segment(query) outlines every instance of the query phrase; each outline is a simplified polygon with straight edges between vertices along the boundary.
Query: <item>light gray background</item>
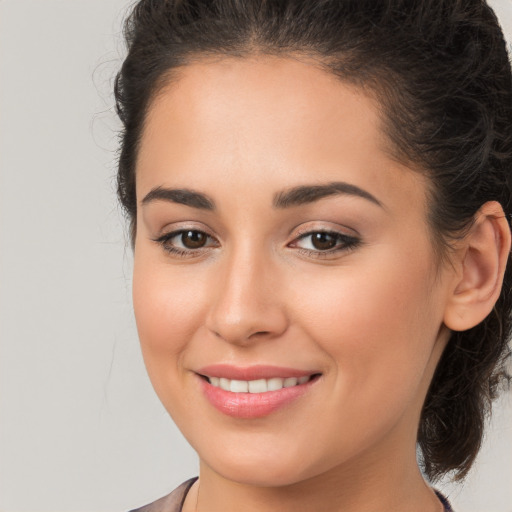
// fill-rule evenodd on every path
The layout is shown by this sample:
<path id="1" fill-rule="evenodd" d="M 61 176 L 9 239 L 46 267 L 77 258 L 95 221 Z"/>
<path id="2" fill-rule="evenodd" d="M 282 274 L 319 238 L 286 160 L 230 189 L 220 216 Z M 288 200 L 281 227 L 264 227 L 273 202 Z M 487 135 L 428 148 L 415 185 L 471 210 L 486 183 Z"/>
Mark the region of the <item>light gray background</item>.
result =
<path id="1" fill-rule="evenodd" d="M 119 26 L 129 3 L 124 0 L 0 0 L 0 505 L 1 512 L 123 511 L 157 498 L 197 472 L 196 456 L 180 435 L 152 391 L 140 356 L 131 305 L 131 258 L 114 192 L 116 132 L 119 126 L 112 109 L 112 79 L 124 53 Z M 489 436 L 474 473 L 461 491 L 446 487 L 458 512 L 512 512 L 512 402 L 509 394 L 497 410 Z M 492 1 L 508 34 L 512 34 L 512 0 Z"/>

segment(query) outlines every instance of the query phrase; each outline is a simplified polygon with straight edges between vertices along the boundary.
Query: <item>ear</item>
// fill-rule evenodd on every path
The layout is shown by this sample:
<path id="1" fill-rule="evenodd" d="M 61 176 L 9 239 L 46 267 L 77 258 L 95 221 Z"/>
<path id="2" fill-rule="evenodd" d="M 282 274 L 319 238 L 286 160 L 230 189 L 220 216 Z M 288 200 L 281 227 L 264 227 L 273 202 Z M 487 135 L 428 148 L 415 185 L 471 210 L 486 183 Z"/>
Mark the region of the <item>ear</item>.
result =
<path id="1" fill-rule="evenodd" d="M 445 311 L 444 322 L 447 327 L 455 331 L 461 331 L 469 329 L 477 325 L 485 319 L 492 310 L 500 294 L 507 262 L 510 254 L 511 242 L 511 232 L 502 206 L 498 202 L 492 201 L 484 204 L 475 215 L 475 220 L 471 229 L 462 241 L 461 251 L 457 251 L 455 264 L 456 274 Z"/>

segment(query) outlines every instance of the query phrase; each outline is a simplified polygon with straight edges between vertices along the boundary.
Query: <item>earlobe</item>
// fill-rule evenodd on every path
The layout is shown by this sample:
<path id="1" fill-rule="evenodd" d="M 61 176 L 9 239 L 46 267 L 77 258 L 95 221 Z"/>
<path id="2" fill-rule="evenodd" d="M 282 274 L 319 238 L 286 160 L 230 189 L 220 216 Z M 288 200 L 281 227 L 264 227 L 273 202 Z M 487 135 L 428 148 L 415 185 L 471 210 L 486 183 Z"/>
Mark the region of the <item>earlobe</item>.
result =
<path id="1" fill-rule="evenodd" d="M 511 232 L 501 205 L 497 202 L 493 201 L 484 204 L 475 215 L 475 221 L 469 232 L 463 240 L 457 263 L 459 270 L 445 310 L 444 322 L 446 326 L 455 331 L 461 331 L 469 329 L 483 321 L 492 310 L 500 294 L 506 265 L 509 257 L 511 244 Z"/>

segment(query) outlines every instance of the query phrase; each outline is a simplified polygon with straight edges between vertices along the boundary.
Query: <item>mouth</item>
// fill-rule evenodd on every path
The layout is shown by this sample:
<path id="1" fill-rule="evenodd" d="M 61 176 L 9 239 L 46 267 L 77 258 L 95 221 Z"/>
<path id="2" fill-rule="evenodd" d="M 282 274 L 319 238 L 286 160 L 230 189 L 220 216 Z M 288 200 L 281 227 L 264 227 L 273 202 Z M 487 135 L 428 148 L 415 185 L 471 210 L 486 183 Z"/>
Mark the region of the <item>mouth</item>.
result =
<path id="1" fill-rule="evenodd" d="M 207 381 L 211 386 L 233 393 L 266 393 L 280 390 L 284 388 L 289 388 L 306 384 L 320 377 L 320 373 L 313 374 L 299 377 L 275 377 L 267 379 L 264 378 L 252 380 L 246 380 L 230 379 L 223 377 L 200 375 L 200 377 Z"/>
<path id="2" fill-rule="evenodd" d="M 276 411 L 294 403 L 300 403 L 300 397 L 308 395 L 323 375 L 319 372 L 310 372 L 288 368 L 283 368 L 268 366 L 255 366 L 248 368 L 242 368 L 225 365 L 213 365 L 200 370 L 196 373 L 204 396 L 211 405 L 225 415 L 240 419 L 252 419 L 265 417 Z"/>

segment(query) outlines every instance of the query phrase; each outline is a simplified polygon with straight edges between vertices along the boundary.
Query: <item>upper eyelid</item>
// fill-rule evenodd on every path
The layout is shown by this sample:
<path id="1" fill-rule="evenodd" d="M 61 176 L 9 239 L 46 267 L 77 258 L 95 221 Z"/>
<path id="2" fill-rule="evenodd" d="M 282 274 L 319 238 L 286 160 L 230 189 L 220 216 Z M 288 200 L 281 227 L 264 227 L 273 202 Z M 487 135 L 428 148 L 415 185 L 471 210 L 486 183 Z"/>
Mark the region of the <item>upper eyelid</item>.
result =
<path id="1" fill-rule="evenodd" d="M 182 228 L 177 228 L 166 231 L 158 235 L 158 238 L 169 237 L 171 237 L 179 235 L 179 234 L 191 231 L 203 233 L 208 236 L 214 238 L 209 232 L 203 229 L 201 229 L 190 227 L 184 227 Z"/>
<path id="2" fill-rule="evenodd" d="M 355 227 L 351 226 L 351 222 L 346 224 L 332 220 L 324 219 L 315 219 L 317 220 L 304 221 L 299 223 L 292 227 L 288 234 L 291 236 L 295 234 L 295 236 L 306 233 L 317 232 L 332 232 L 339 233 L 343 235 L 351 236 L 352 234 L 357 237 L 361 235 Z"/>
<path id="3" fill-rule="evenodd" d="M 335 229 L 325 228 L 318 228 L 314 229 L 308 228 L 308 229 L 301 231 L 297 233 L 296 237 L 299 237 L 308 235 L 316 233 L 323 233 L 334 234 L 344 236 L 351 236 L 341 231 Z"/>
<path id="4" fill-rule="evenodd" d="M 299 229 L 295 228 L 290 234 L 293 240 L 312 234 L 321 232 L 322 233 L 336 234 L 342 237 L 358 239 L 362 237 L 355 229 L 345 226 L 341 227 L 313 226 L 307 226 Z"/>
<path id="5" fill-rule="evenodd" d="M 207 237 L 213 240 L 218 241 L 216 237 L 204 230 L 195 228 L 184 228 L 174 229 L 170 231 L 163 233 L 152 240 L 157 241 L 163 241 L 168 240 L 180 235 L 189 231 L 197 232 L 205 234 Z"/>
<path id="6" fill-rule="evenodd" d="M 163 228 L 158 230 L 158 234 L 154 238 L 158 239 L 160 238 L 167 237 L 188 231 L 195 231 L 203 233 L 212 238 L 218 238 L 212 234 L 211 230 L 204 226 L 200 226 L 183 223 L 183 225 L 179 225 L 180 223 L 176 223 L 178 225 L 170 227 L 169 224 Z"/>
<path id="7" fill-rule="evenodd" d="M 349 240 L 360 241 L 360 236 L 356 235 L 351 235 L 341 232 L 333 230 L 324 230 L 319 229 L 307 231 L 301 234 L 294 237 L 291 243 L 304 239 L 316 233 L 320 233 L 329 234 L 337 237 L 342 240 Z"/>

